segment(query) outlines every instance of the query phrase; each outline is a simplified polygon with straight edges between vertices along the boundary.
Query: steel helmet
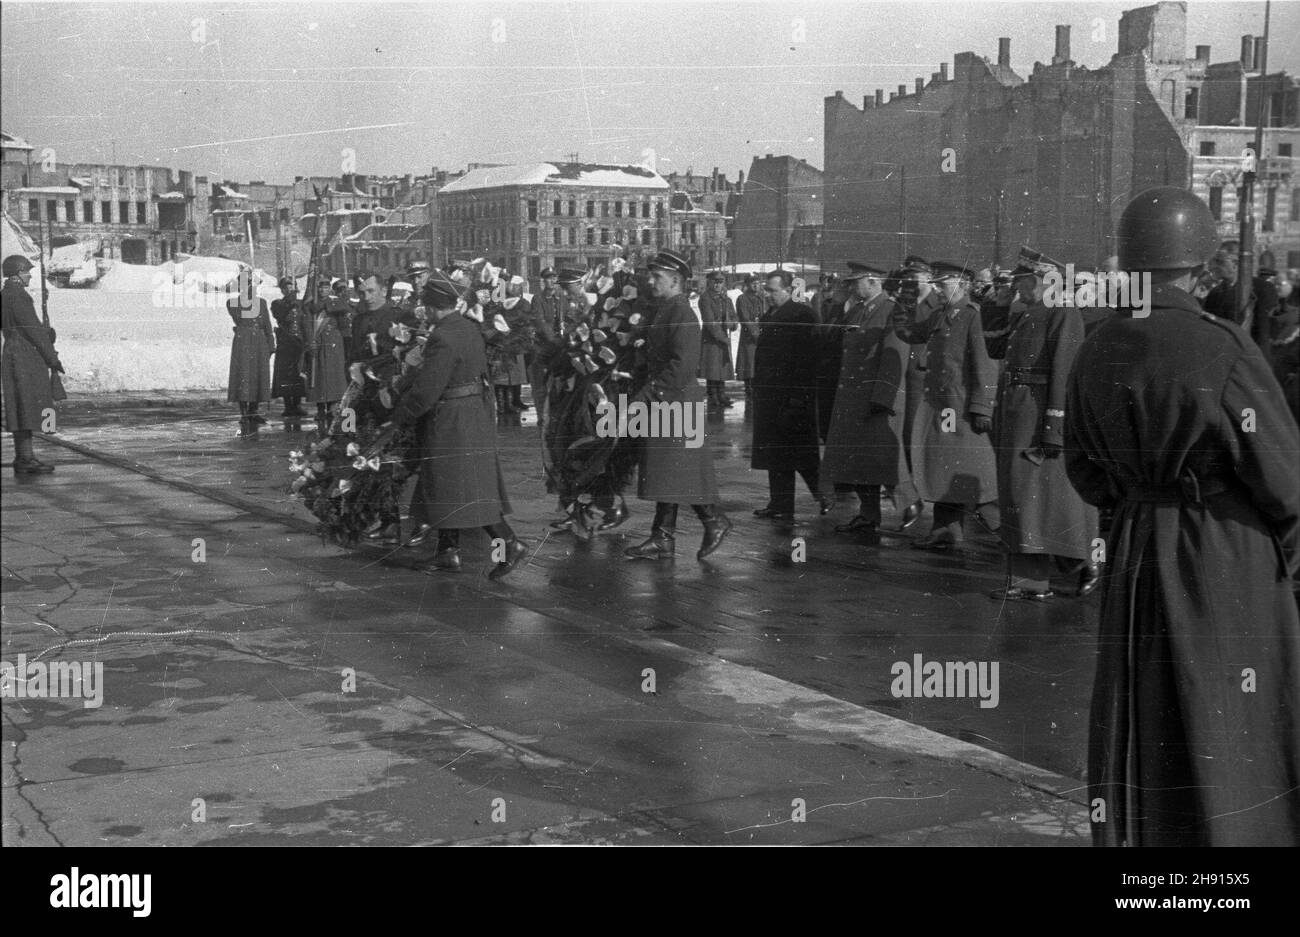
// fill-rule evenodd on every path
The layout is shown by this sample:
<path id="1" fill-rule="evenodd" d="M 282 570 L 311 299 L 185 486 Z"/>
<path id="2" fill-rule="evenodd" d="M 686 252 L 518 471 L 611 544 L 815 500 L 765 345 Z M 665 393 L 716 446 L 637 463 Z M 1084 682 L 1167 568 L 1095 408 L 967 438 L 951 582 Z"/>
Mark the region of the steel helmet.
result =
<path id="1" fill-rule="evenodd" d="M 32 269 L 34 265 L 27 257 L 20 254 L 15 254 L 4 258 L 2 266 L 2 273 L 5 278 L 17 275 L 25 271 Z"/>
<path id="2" fill-rule="evenodd" d="M 1124 210 L 1119 222 L 1117 233 L 1119 267 L 1124 270 L 1137 271 L 1188 269 L 1205 264 L 1216 251 L 1220 240 L 1213 216 L 1204 202 L 1189 190 L 1171 186 L 1150 188 L 1134 197 Z"/>

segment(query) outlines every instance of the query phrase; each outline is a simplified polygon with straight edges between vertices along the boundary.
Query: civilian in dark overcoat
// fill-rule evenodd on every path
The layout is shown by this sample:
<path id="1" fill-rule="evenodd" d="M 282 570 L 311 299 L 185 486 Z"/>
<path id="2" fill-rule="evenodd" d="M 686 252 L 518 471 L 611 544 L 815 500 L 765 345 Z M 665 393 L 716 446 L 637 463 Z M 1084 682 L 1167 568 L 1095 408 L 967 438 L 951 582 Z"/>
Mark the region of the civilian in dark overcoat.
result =
<path id="1" fill-rule="evenodd" d="M 760 321 L 760 333 L 755 355 L 754 394 L 755 414 L 753 425 L 751 468 L 769 471 L 769 504 L 755 511 L 755 516 L 790 521 L 794 514 L 795 473 L 801 475 L 813 496 L 818 499 L 824 515 L 832 503 L 819 492 L 820 451 L 816 417 L 816 379 L 820 347 L 815 329 L 819 321 L 811 308 L 792 299 L 792 274 L 783 270 L 768 274 L 764 288 L 772 304 Z"/>
<path id="2" fill-rule="evenodd" d="M 5 426 L 14 436 L 16 454 L 13 466 L 16 475 L 48 474 L 54 470 L 53 465 L 36 459 L 32 446 L 32 433 L 46 430 L 45 422 L 54 405 L 51 375 L 63 373 L 63 367 L 55 350 L 53 330 L 38 319 L 33 300 L 27 290 L 33 265 L 25 256 L 15 254 L 3 259 L 4 282 L 0 297 L 0 332 L 3 336 L 3 349 L 0 353 L 0 388 L 4 406 Z"/>
<path id="3" fill-rule="evenodd" d="M 1120 310 L 1085 340 L 1072 372 L 1066 406 L 1065 453 L 1070 479 L 1088 503 L 1114 509 L 1103 572 L 1096 681 L 1092 700 L 1087 774 L 1095 844 L 1141 846 L 1300 845 L 1300 622 L 1290 580 L 1300 565 L 1300 477 L 1295 464 L 1300 435 L 1264 357 L 1241 326 L 1205 314 L 1189 291 L 1218 240 L 1214 218 L 1205 204 L 1184 188 L 1160 187 L 1137 195 L 1121 215 L 1117 237 L 1123 269 L 1151 272 L 1151 310 Z"/>

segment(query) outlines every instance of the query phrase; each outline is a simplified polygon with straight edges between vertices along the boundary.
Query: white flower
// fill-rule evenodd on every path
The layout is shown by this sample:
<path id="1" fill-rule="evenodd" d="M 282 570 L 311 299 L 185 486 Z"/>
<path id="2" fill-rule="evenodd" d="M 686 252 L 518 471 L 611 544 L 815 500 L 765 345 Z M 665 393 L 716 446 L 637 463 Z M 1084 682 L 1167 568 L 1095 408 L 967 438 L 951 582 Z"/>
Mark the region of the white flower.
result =
<path id="1" fill-rule="evenodd" d="M 353 485 L 350 479 L 341 479 L 339 482 L 339 493 L 344 494 L 352 489 Z"/>
<path id="2" fill-rule="evenodd" d="M 350 457 L 359 455 L 361 451 L 359 445 L 355 442 L 350 442 L 347 447 L 346 451 L 346 455 Z"/>

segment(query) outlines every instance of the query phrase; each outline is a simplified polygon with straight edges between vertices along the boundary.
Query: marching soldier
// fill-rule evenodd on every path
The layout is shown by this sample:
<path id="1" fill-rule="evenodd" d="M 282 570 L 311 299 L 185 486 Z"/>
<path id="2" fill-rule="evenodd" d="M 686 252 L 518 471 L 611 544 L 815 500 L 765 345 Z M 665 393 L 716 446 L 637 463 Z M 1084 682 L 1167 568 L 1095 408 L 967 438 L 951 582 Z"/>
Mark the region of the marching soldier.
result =
<path id="1" fill-rule="evenodd" d="M 989 438 L 996 391 L 996 367 L 988 356 L 979 311 L 968 299 L 967 289 L 972 275 L 966 267 L 947 263 L 934 263 L 935 294 L 943 304 L 918 324 L 907 324 L 905 312 L 898 317 L 898 334 L 912 344 L 926 343 L 923 392 L 914 418 L 911 438 L 912 476 L 921 499 L 934 502 L 934 523 L 929 535 L 912 545 L 919 550 L 948 551 L 962 540 L 965 513 L 979 513 L 991 529 L 996 528 L 997 462 Z"/>
<path id="2" fill-rule="evenodd" d="M 1079 572 L 1077 596 L 1091 594 L 1100 576 L 1099 568 L 1088 561 L 1097 529 L 1097 511 L 1085 504 L 1070 484 L 1062 457 L 1068 375 L 1084 338 L 1084 323 L 1078 307 L 1044 304 L 1044 276 L 1061 268 L 1045 260 L 1024 262 L 1013 271 L 1014 284 L 1023 305 L 1013 317 L 995 355 L 1005 362 L 993 423 L 1001 526 L 999 532 L 1007 551 L 1007 586 L 992 593 L 996 600 L 1046 601 L 1054 596 L 1049 584 L 1054 569 Z"/>
<path id="3" fill-rule="evenodd" d="M 704 535 L 696 557 L 702 560 L 716 551 L 732 528 L 732 522 L 715 506 L 718 498 L 711 447 L 706 436 L 698 447 L 689 448 L 684 434 L 642 439 L 637 497 L 657 503 L 650 539 L 624 551 L 632 559 L 669 559 L 675 555 L 675 534 L 679 503 L 689 503 L 704 526 Z M 704 403 L 704 393 L 697 380 L 701 329 L 685 293 L 692 273 L 689 264 L 677 253 L 664 249 L 649 261 L 650 285 L 656 301 L 654 314 L 645 334 L 647 382 L 637 396 L 641 401 L 680 405 L 683 410 Z"/>
<path id="4" fill-rule="evenodd" d="M 737 315 L 735 307 L 725 290 L 725 275 L 716 269 L 707 275 L 707 290 L 699 299 L 702 332 L 701 371 L 706 383 L 708 406 L 723 409 L 730 408 L 734 405 L 725 392 L 725 382 L 735 378 L 731 357 L 730 334 L 737 329 Z"/>
<path id="5" fill-rule="evenodd" d="M 254 271 L 242 266 L 235 285 L 236 293 L 226 304 L 234 325 L 227 400 L 239 403 L 241 416 L 240 435 L 249 435 L 268 421 L 258 413 L 260 402 L 271 398 L 270 361 L 274 338 L 274 329 L 266 301 L 257 295 Z"/>
<path id="6" fill-rule="evenodd" d="M 55 405 L 50 375 L 65 373 L 55 348 L 53 330 L 38 319 L 33 299 L 26 289 L 32 278 L 33 264 L 26 256 L 15 254 L 3 259 L 4 288 L 0 292 L 0 329 L 3 335 L 3 350 L 0 354 L 0 384 L 3 394 L 5 426 L 13 434 L 16 452 L 13 467 L 15 475 L 47 474 L 54 471 L 54 466 L 36 459 L 32 445 L 32 433 L 41 430 L 46 411 Z"/>
<path id="7" fill-rule="evenodd" d="M 883 289 L 886 268 L 852 262 L 844 280 L 854 292 L 844 324 L 842 365 L 821 470 L 822 491 L 853 490 L 860 500 L 859 512 L 852 520 L 835 528 L 837 532 L 876 535 L 881 523 L 880 503 L 882 486 L 895 489 L 907 505 L 915 501 L 915 492 L 907 468 L 902 432 L 906 395 L 905 374 L 910 348 L 892 329 L 896 306 Z"/>
<path id="8" fill-rule="evenodd" d="M 788 523 L 794 520 L 795 473 L 801 475 L 824 515 L 830 512 L 832 501 L 821 494 L 819 482 L 820 451 L 816 415 L 816 380 L 819 351 L 816 314 L 806 305 L 794 301 L 792 292 L 793 280 L 790 271 L 780 270 L 768 273 L 764 289 L 772 304 L 760 320 L 760 333 L 755 355 L 754 388 L 755 413 L 750 467 L 768 471 L 769 504 L 754 511 L 754 516 Z"/>
<path id="9" fill-rule="evenodd" d="M 1300 623 L 1290 581 L 1300 563 L 1300 478 L 1294 470 L 1300 435 L 1262 353 L 1240 326 L 1204 313 L 1189 292 L 1217 242 L 1214 217 L 1204 203 L 1185 188 L 1159 187 L 1140 193 L 1125 208 L 1117 228 L 1121 267 L 1153 284 L 1149 310 L 1120 310 L 1087 337 L 1072 371 L 1066 408 L 1065 449 L 1068 477 L 1089 504 L 1115 508 L 1103 577 L 1097 672 L 1091 708 L 1088 777 L 1095 845 L 1300 845 L 1300 740 L 1295 715 L 1300 709 Z"/>
<path id="10" fill-rule="evenodd" d="M 495 564 L 488 577 L 496 580 L 510 573 L 527 552 L 503 517 L 511 511 L 498 460 L 484 344 L 476 324 L 455 311 L 461 291 L 444 273 L 434 272 L 426 284 L 420 299 L 435 323 L 424 348 L 422 366 L 393 413 L 396 426 L 419 426 L 422 459 L 418 483 L 418 507 L 412 513 L 437 531 L 437 553 L 422 569 L 459 571 L 459 531 L 480 526 L 491 540 Z"/>

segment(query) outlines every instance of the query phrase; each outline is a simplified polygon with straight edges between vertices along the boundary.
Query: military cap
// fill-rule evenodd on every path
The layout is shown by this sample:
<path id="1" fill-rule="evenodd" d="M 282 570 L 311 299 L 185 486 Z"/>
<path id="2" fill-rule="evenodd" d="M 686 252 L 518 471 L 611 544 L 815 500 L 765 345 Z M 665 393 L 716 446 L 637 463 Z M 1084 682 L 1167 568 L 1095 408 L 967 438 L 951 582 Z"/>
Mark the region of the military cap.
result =
<path id="1" fill-rule="evenodd" d="M 430 271 L 431 267 L 428 262 L 421 260 L 416 260 L 408 264 L 406 273 L 413 276 L 420 273 Z"/>
<path id="2" fill-rule="evenodd" d="M 289 287 L 296 288 L 295 280 L 291 277 L 286 276 L 280 278 L 278 281 L 278 286 L 282 291 Z"/>
<path id="3" fill-rule="evenodd" d="M 558 273 L 558 279 L 561 284 L 569 284 L 578 282 L 584 279 L 587 275 L 587 270 L 573 267 L 562 267 Z"/>
<path id="4" fill-rule="evenodd" d="M 1045 276 L 1054 270 L 1063 270 L 1063 266 L 1050 259 L 1041 253 L 1026 246 L 1020 249 L 1017 265 L 1011 273 L 1013 279 L 1023 276 Z"/>
<path id="5" fill-rule="evenodd" d="M 850 272 L 844 275 L 845 282 L 853 282 L 868 277 L 883 279 L 890 273 L 886 268 L 875 265 L 851 261 L 847 263 Z"/>
<path id="6" fill-rule="evenodd" d="M 552 267 L 549 266 L 542 269 L 539 275 L 542 278 L 556 277 L 558 275 L 556 270 Z"/>
<path id="7" fill-rule="evenodd" d="M 954 278 L 970 280 L 974 279 L 975 273 L 964 265 L 940 261 L 932 264 L 933 278 L 936 282 Z"/>
<path id="8" fill-rule="evenodd" d="M 706 281 L 725 280 L 725 273 L 720 270 L 714 270 L 707 273 L 706 277 Z"/>
<path id="9" fill-rule="evenodd" d="M 429 278 L 421 291 L 421 301 L 423 305 L 438 309 L 453 308 L 461 297 L 461 289 L 443 270 L 432 270 Z"/>
<path id="10" fill-rule="evenodd" d="M 666 249 L 660 251 L 649 260 L 648 264 L 649 270 L 660 269 L 670 270 L 682 276 L 683 280 L 690 280 L 692 276 L 691 268 L 688 262 L 676 252 Z"/>
<path id="11" fill-rule="evenodd" d="M 742 281 L 744 285 L 748 285 L 758 280 L 758 277 L 754 273 L 745 274 Z"/>
<path id="12" fill-rule="evenodd" d="M 7 257 L 3 260 L 2 271 L 4 277 L 14 276 L 33 268 L 34 264 L 25 256 L 20 254 L 15 254 Z"/>
<path id="13" fill-rule="evenodd" d="M 1257 276 L 1264 278 L 1277 277 L 1277 271 L 1275 268 L 1267 267 L 1260 267 L 1257 272 Z"/>

